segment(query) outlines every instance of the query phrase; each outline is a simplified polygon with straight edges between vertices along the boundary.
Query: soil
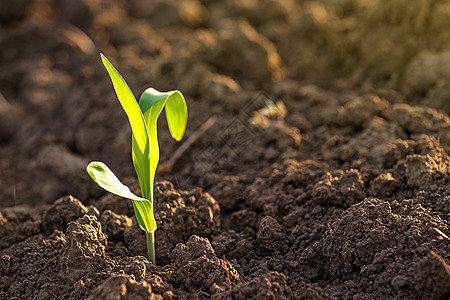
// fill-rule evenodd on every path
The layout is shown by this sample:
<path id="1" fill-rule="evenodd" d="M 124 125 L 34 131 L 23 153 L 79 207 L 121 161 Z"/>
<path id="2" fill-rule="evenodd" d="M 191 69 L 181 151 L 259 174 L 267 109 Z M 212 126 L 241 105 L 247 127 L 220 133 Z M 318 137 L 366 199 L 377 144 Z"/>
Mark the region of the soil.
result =
<path id="1" fill-rule="evenodd" d="M 450 91 L 450 4 L 446 1 L 402 0 L 381 1 L 335 0 L 307 1 L 297 0 L 211 1 L 189 0 L 113 0 L 79 1 L 9 0 L 0 4 L 0 299 L 448 299 L 450 295 Z M 180 89 L 187 99 L 189 111 L 188 128 L 183 142 L 177 143 L 170 139 L 164 117 L 160 121 L 161 164 L 155 186 L 156 266 L 147 260 L 145 238 L 136 221 L 131 203 L 101 190 L 84 171 L 91 160 L 103 160 L 134 192 L 140 193 L 131 161 L 131 131 L 126 117 L 116 99 L 109 79 L 99 59 L 102 51 L 120 71 L 136 95 L 150 86 L 162 91 Z M 198 135 L 181 155 L 174 155 L 181 144 Z M 200 128 L 209 119 L 212 127 Z"/>

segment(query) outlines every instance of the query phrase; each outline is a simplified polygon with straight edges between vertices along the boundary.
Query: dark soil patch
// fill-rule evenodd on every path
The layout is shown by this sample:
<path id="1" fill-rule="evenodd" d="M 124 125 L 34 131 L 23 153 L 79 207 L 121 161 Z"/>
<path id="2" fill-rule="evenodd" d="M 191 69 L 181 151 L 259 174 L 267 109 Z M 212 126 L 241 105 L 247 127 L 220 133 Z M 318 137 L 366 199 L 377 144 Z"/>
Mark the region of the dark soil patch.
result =
<path id="1" fill-rule="evenodd" d="M 433 299 L 450 298 L 450 225 L 450 92 L 450 4 L 444 1 L 401 0 L 389 1 L 289 1 L 269 0 L 247 1 L 140 1 L 62 1 L 25 0 L 0 2 L 0 299 Z M 190 115 L 185 141 L 213 116 L 215 121 L 170 168 L 161 168 L 155 190 L 157 265 L 148 262 L 144 234 L 137 224 L 130 201 L 105 193 L 92 182 L 84 170 L 89 160 L 104 160 L 124 182 L 138 194 L 138 184 L 131 162 L 130 129 L 97 53 L 104 52 L 118 68 L 137 95 L 150 85 L 159 90 L 180 89 L 186 96 Z M 172 141 L 161 119 L 161 163 L 168 162 L 180 145 Z"/>

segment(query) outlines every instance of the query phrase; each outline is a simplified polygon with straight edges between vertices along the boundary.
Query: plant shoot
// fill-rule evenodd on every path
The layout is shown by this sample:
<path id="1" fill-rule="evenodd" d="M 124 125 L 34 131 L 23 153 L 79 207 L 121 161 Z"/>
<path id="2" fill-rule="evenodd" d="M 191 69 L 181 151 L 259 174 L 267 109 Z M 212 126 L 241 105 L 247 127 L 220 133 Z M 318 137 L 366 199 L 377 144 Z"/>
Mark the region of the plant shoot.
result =
<path id="1" fill-rule="evenodd" d="M 110 77 L 118 99 L 128 118 L 132 132 L 132 160 L 140 185 L 142 197 L 133 194 L 128 187 L 123 184 L 103 162 L 93 161 L 87 167 L 87 171 L 91 178 L 102 188 L 116 195 L 132 200 L 134 209 L 139 225 L 146 232 L 148 257 L 151 262 L 155 264 L 154 233 L 157 227 L 153 210 L 153 188 L 156 170 L 159 160 L 159 149 L 157 133 L 157 120 L 164 107 L 170 133 L 173 138 L 178 141 L 183 137 L 187 122 L 187 106 L 183 96 L 180 91 L 160 92 L 152 88 L 145 89 L 138 103 L 132 92 L 120 74 L 102 53 L 101 56 L 102 61 Z"/>

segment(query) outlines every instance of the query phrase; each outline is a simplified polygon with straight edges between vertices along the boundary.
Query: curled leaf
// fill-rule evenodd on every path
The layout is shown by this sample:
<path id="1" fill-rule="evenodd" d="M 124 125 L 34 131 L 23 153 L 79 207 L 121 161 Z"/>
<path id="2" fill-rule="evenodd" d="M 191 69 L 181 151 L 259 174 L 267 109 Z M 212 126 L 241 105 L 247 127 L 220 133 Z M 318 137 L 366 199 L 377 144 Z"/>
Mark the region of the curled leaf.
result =
<path id="1" fill-rule="evenodd" d="M 139 224 L 144 231 L 149 232 L 156 230 L 156 223 L 153 214 L 152 204 L 150 200 L 138 196 L 132 193 L 130 189 L 122 183 L 108 167 L 107 165 L 102 162 L 96 161 L 92 161 L 86 168 L 87 172 L 94 181 L 101 187 L 109 192 L 122 197 L 132 200 L 134 208 Z"/>

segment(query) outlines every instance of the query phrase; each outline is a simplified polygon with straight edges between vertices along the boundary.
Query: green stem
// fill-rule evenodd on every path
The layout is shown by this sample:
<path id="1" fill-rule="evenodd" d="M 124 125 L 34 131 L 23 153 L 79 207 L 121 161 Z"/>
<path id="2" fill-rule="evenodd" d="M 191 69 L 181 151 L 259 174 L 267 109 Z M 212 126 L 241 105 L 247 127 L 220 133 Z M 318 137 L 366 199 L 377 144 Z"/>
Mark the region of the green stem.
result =
<path id="1" fill-rule="evenodd" d="M 149 261 L 155 264 L 155 245 L 154 232 L 150 232 L 152 233 L 146 233 L 147 248 L 148 252 L 148 257 Z"/>

